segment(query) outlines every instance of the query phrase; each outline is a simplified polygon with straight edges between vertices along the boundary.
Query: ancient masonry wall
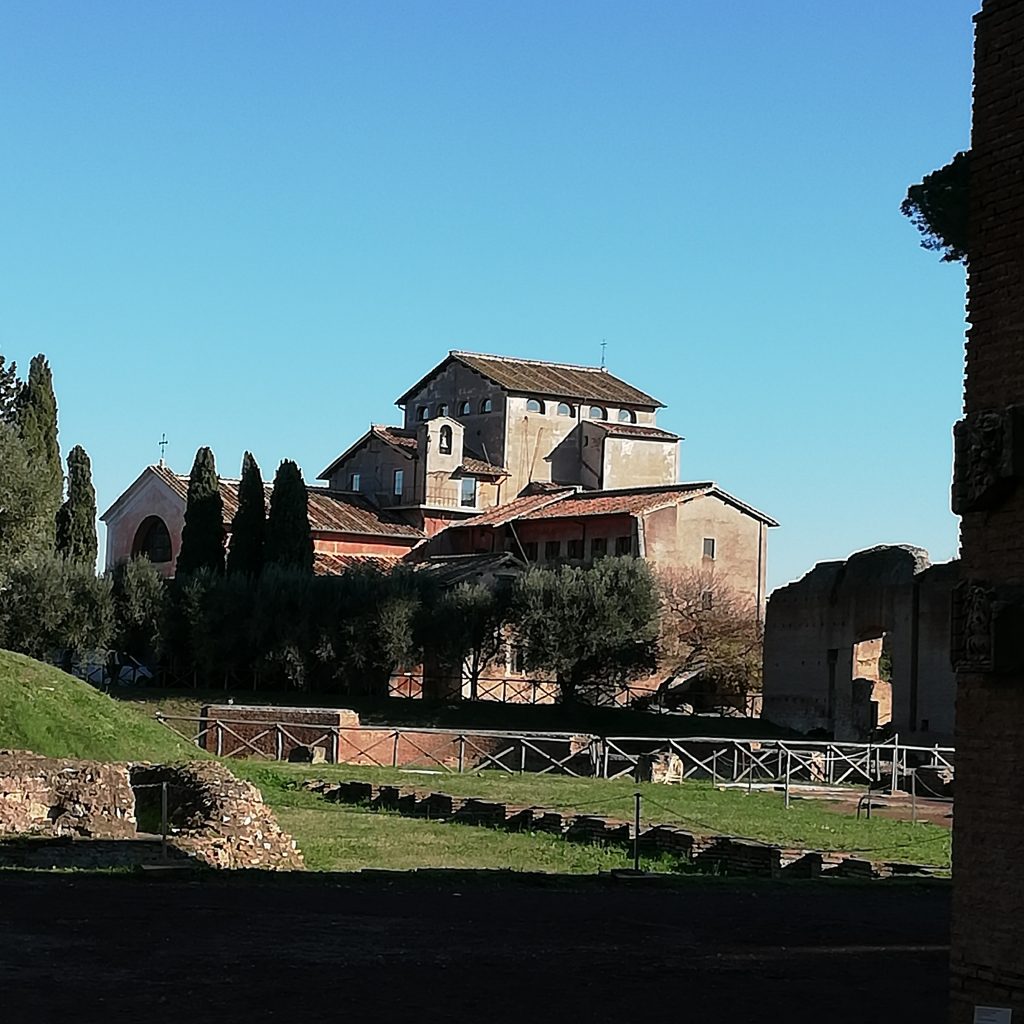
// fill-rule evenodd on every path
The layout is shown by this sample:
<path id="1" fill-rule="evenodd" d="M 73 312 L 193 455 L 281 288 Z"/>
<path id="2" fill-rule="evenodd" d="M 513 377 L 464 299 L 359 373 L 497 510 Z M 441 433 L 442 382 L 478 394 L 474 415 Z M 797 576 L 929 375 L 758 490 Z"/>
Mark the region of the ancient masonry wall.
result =
<path id="1" fill-rule="evenodd" d="M 956 1024 L 975 1020 L 976 1005 L 1014 1009 L 1013 1020 L 1024 1015 L 1024 893 L 1018 869 L 1024 844 L 1024 651 L 1021 644 L 1024 577 L 1024 435 L 1019 405 L 1024 401 L 1024 91 L 1024 4 L 1017 0 L 986 0 L 976 20 L 974 112 L 972 138 L 969 240 L 970 262 L 964 418 L 955 430 L 954 511 L 961 515 L 963 580 L 954 599 L 953 659 L 958 671 L 957 720 L 957 810 L 954 827 L 954 874 L 951 1020 Z"/>

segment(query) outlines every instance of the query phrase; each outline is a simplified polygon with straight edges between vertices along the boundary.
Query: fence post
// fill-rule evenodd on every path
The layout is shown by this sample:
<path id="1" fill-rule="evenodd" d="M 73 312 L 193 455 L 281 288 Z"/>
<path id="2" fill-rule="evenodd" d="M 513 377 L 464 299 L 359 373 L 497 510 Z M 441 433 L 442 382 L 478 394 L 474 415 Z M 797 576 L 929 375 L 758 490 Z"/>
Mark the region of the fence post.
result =
<path id="1" fill-rule="evenodd" d="M 460 733 L 458 739 L 459 744 L 458 757 L 458 771 L 460 774 L 464 772 L 465 762 L 465 739 L 464 735 Z"/>
<path id="2" fill-rule="evenodd" d="M 912 824 L 916 825 L 917 821 L 916 794 L 916 768 L 909 771 L 911 782 L 911 794 L 912 816 Z"/>
<path id="3" fill-rule="evenodd" d="M 283 751 L 284 739 L 281 723 L 275 723 L 275 756 L 278 761 L 283 760 Z"/>
<path id="4" fill-rule="evenodd" d="M 752 791 L 754 768 L 754 761 L 752 751 L 747 751 L 748 765 L 748 785 L 747 790 L 749 795 Z"/>
<path id="5" fill-rule="evenodd" d="M 397 767 L 398 763 L 398 753 L 400 733 L 396 729 L 393 739 L 393 750 L 392 767 Z"/>
<path id="6" fill-rule="evenodd" d="M 641 804 L 642 796 L 640 791 L 635 792 L 635 809 L 633 863 L 634 871 L 638 873 L 640 864 L 640 848 L 641 810 Z"/>
<path id="7" fill-rule="evenodd" d="M 168 812 L 168 783 L 165 781 L 161 783 L 161 859 L 166 861 L 167 857 Z"/>
<path id="8" fill-rule="evenodd" d="M 218 756 L 222 756 L 223 750 L 223 726 L 219 719 L 216 722 L 217 731 L 216 734 L 216 753 Z"/>
<path id="9" fill-rule="evenodd" d="M 609 761 L 610 752 L 609 751 L 609 745 L 606 737 L 602 737 L 601 742 L 603 747 L 602 766 L 602 779 L 608 779 Z"/>
<path id="10" fill-rule="evenodd" d="M 738 781 L 739 776 L 738 771 L 738 746 L 734 741 L 733 746 L 733 767 L 732 780 L 733 782 Z"/>
<path id="11" fill-rule="evenodd" d="M 525 773 L 526 757 L 526 743 L 520 738 L 520 774 Z"/>
<path id="12" fill-rule="evenodd" d="M 786 747 L 785 791 L 785 806 L 788 810 L 790 806 L 790 791 L 791 769 L 791 751 Z"/>
<path id="13" fill-rule="evenodd" d="M 894 744 L 892 761 L 891 795 L 895 795 L 897 791 L 898 765 L 899 761 L 899 736 L 897 732 L 894 736 Z"/>

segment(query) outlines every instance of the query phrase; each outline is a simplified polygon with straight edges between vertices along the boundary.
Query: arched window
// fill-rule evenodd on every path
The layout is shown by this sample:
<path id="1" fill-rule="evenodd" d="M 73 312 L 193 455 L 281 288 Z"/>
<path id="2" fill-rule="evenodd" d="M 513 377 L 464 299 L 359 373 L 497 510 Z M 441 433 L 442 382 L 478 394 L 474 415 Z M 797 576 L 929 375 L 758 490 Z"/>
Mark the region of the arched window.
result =
<path id="1" fill-rule="evenodd" d="M 464 401 L 458 404 L 458 416 L 464 416 L 469 415 L 471 411 L 471 403 L 468 401 Z"/>
<path id="2" fill-rule="evenodd" d="M 452 428 L 444 424 L 440 430 L 439 441 L 439 454 L 451 454 L 452 450 Z"/>
<path id="3" fill-rule="evenodd" d="M 449 415 L 449 405 L 446 403 L 440 403 L 437 407 L 436 415 L 440 417 L 444 416 L 445 417 Z"/>
<path id="4" fill-rule="evenodd" d="M 417 420 L 421 422 L 427 421 L 429 418 L 429 410 L 427 406 L 420 406 L 417 410 Z"/>
<path id="5" fill-rule="evenodd" d="M 626 409 L 620 409 L 618 413 L 618 421 L 622 423 L 636 423 L 636 414 L 632 410 Z"/>
<path id="6" fill-rule="evenodd" d="M 145 556 L 151 563 L 158 564 L 170 562 L 172 557 L 172 548 L 170 535 L 166 525 L 160 517 L 154 515 L 146 518 L 140 525 L 133 541 L 132 556 Z"/>
<path id="7" fill-rule="evenodd" d="M 606 420 L 607 418 L 607 412 L 604 408 L 596 406 L 591 406 L 589 410 L 589 419 Z"/>
<path id="8" fill-rule="evenodd" d="M 540 400 L 534 399 L 528 399 L 526 408 L 528 412 L 539 413 L 545 413 L 544 404 Z"/>
<path id="9" fill-rule="evenodd" d="M 480 404 L 480 412 L 485 414 L 492 412 L 493 408 L 493 404 L 491 398 L 485 398 Z"/>
<path id="10" fill-rule="evenodd" d="M 558 404 L 556 412 L 560 416 L 574 416 L 574 411 L 571 405 L 563 402 Z"/>

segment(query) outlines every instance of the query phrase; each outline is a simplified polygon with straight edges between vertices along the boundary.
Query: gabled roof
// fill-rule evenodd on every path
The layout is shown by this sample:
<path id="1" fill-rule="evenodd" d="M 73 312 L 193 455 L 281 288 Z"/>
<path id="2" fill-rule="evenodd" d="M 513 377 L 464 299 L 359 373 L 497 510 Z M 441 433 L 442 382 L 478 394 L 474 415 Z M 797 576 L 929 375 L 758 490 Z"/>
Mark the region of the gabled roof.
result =
<path id="1" fill-rule="evenodd" d="M 417 449 L 416 432 L 405 428 L 376 424 L 371 424 L 370 429 L 340 455 L 325 469 L 318 475 L 317 479 L 328 480 L 343 462 L 372 438 L 376 438 L 400 451 L 409 458 L 415 458 Z"/>
<path id="2" fill-rule="evenodd" d="M 603 368 L 515 358 L 453 350 L 447 357 L 396 400 L 396 405 L 402 406 L 435 376 L 453 362 L 458 362 L 477 372 L 509 392 L 542 395 L 560 398 L 595 401 L 627 406 L 662 407 L 663 403 L 616 377 Z"/>
<path id="3" fill-rule="evenodd" d="M 493 464 L 483 459 L 465 455 L 458 470 L 466 475 L 485 477 L 495 477 L 510 476 L 509 472 L 504 468 Z"/>
<path id="4" fill-rule="evenodd" d="M 313 532 L 352 533 L 415 541 L 423 538 L 425 534 L 393 513 L 378 508 L 363 495 L 308 486 L 308 516 Z M 154 476 L 167 486 L 184 503 L 187 499 L 189 477 L 175 473 L 165 466 L 148 466 L 139 477 L 101 518 L 106 521 L 144 478 L 148 475 Z M 225 526 L 229 526 L 238 508 L 238 479 L 220 477 L 220 488 Z M 268 503 L 272 492 L 272 484 L 266 483 L 265 490 Z"/>
<path id="5" fill-rule="evenodd" d="M 595 426 L 603 430 L 608 436 L 658 441 L 680 441 L 681 437 L 669 431 L 653 426 L 600 421 L 587 421 L 590 426 Z"/>
<path id="6" fill-rule="evenodd" d="M 375 566 L 384 571 L 388 571 L 401 560 L 398 555 L 345 554 L 314 552 L 314 574 L 324 576 L 339 575 L 348 569 L 365 566 Z"/>
<path id="7" fill-rule="evenodd" d="M 528 513 L 559 501 L 576 491 L 574 487 L 568 487 L 560 490 L 528 495 L 500 505 L 469 519 L 452 524 L 448 529 L 456 529 L 479 526 L 488 526 L 495 527 L 504 525 L 511 521 L 522 518 Z"/>

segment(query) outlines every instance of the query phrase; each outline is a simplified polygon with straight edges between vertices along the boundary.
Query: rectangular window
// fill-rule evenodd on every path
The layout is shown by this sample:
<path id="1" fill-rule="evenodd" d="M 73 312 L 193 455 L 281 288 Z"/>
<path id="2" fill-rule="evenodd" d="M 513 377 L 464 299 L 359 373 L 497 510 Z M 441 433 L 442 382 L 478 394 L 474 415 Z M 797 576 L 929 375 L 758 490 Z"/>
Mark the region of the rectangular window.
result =
<path id="1" fill-rule="evenodd" d="M 545 559 L 549 561 L 555 560 L 559 558 L 561 545 L 559 540 L 554 540 L 545 542 Z"/>
<path id="2" fill-rule="evenodd" d="M 595 559 L 603 557 L 607 554 L 607 538 L 593 538 L 591 542 L 591 558 Z"/>
<path id="3" fill-rule="evenodd" d="M 571 559 L 583 559 L 583 539 L 570 539 L 567 543 L 567 557 Z"/>
<path id="4" fill-rule="evenodd" d="M 701 600 L 701 606 L 703 611 L 709 611 L 713 609 L 713 592 L 709 590 L 702 591 Z"/>
<path id="5" fill-rule="evenodd" d="M 538 557 L 538 543 L 535 541 L 528 541 L 523 544 L 523 550 L 528 561 L 537 561 Z"/>
<path id="6" fill-rule="evenodd" d="M 618 556 L 632 555 L 632 538 L 628 536 L 616 538 L 615 545 L 615 554 Z"/>
<path id="7" fill-rule="evenodd" d="M 716 555 L 716 542 L 715 538 L 705 537 L 703 540 L 703 557 L 709 559 L 715 559 Z"/>
<path id="8" fill-rule="evenodd" d="M 356 492 L 360 491 L 360 486 L 361 478 L 359 473 L 352 473 L 350 479 L 350 490 Z"/>
<path id="9" fill-rule="evenodd" d="M 476 507 L 477 501 L 477 482 L 475 477 L 464 476 L 461 480 L 461 507 Z"/>
<path id="10" fill-rule="evenodd" d="M 393 491 L 394 495 L 401 497 L 404 489 L 404 470 L 400 469 L 394 470 L 394 482 Z"/>

